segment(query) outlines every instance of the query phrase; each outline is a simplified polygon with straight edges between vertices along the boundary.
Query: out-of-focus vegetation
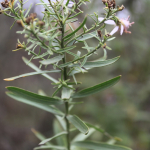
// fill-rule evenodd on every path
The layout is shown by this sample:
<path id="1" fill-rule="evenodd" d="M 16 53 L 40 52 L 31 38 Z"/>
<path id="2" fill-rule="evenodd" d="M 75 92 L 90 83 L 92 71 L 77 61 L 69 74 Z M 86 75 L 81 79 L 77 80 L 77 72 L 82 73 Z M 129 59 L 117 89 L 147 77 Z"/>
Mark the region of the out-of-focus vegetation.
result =
<path id="1" fill-rule="evenodd" d="M 110 46 L 113 50 L 108 52 L 108 58 L 112 58 L 121 54 L 121 58 L 115 63 L 109 66 L 103 68 L 91 70 L 87 75 L 87 78 L 83 78 L 82 73 L 77 77 L 83 81 L 83 86 L 96 84 L 97 79 L 102 82 L 120 74 L 122 75 L 121 81 L 118 84 L 111 88 L 98 94 L 96 94 L 84 100 L 85 103 L 73 111 L 80 113 L 85 121 L 98 123 L 104 129 L 112 135 L 119 137 L 123 140 L 122 143 L 136 150 L 150 150 L 150 85 L 150 33 L 149 29 L 150 21 L 148 14 L 150 14 L 150 1 L 146 0 L 115 0 L 119 4 L 124 4 L 126 8 L 124 11 L 127 15 L 130 14 L 131 18 L 135 23 L 130 29 L 133 33 L 131 35 L 127 34 L 123 34 L 123 36 L 116 34 L 117 39 L 112 41 Z M 39 89 L 43 88 L 47 94 L 51 95 L 51 85 L 41 75 L 19 79 L 13 82 L 3 82 L 4 78 L 13 76 L 31 71 L 22 61 L 21 56 L 26 56 L 26 53 L 22 51 L 12 52 L 11 50 L 15 49 L 16 42 L 18 37 L 15 32 L 20 28 L 17 24 L 11 30 L 9 29 L 14 20 L 0 15 L 0 68 L 1 72 L 0 77 L 1 82 L 0 87 L 1 88 L 0 93 L 0 146 L 2 150 L 21 150 L 31 149 L 38 144 L 37 143 L 36 139 L 29 129 L 33 127 L 48 136 L 51 136 L 51 130 L 53 119 L 52 115 L 38 109 L 20 103 L 11 99 L 6 96 L 4 87 L 10 85 L 16 86 L 30 90 L 33 89 L 36 93 Z M 101 14 L 103 13 L 101 0 L 93 0 L 91 5 L 85 6 L 81 9 L 88 10 L 88 13 L 92 12 L 93 10 Z M 107 140 L 98 133 L 92 136 L 98 141 Z M 111 31 L 112 26 L 108 27 L 108 31 Z M 93 40 L 88 42 L 93 45 L 94 41 Z M 28 85 L 31 85 L 30 89 Z M 89 109 L 91 113 L 89 114 Z"/>

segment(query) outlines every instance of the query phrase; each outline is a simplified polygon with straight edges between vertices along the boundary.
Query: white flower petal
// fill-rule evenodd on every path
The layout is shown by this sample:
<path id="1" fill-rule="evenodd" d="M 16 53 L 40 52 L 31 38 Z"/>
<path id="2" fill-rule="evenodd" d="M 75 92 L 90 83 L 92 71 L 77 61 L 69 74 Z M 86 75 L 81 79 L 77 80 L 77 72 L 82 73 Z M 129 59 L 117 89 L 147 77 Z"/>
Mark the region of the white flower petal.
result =
<path id="1" fill-rule="evenodd" d="M 105 19 L 103 17 L 99 17 L 98 19 L 100 22 Z"/>
<path id="2" fill-rule="evenodd" d="M 122 25 L 121 24 L 120 35 L 122 35 L 124 30 L 124 26 Z"/>
<path id="3" fill-rule="evenodd" d="M 110 35 L 112 35 L 118 31 L 119 30 L 119 26 L 116 26 L 110 33 Z"/>
<path id="4" fill-rule="evenodd" d="M 104 22 L 107 24 L 112 25 L 116 25 L 116 23 L 112 20 L 108 20 Z"/>

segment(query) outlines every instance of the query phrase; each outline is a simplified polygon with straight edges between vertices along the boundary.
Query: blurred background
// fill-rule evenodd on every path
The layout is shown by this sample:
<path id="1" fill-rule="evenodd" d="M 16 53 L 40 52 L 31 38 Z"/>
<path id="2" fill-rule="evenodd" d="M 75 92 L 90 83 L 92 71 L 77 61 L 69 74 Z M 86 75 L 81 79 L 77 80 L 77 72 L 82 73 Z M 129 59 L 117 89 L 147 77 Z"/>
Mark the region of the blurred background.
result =
<path id="1" fill-rule="evenodd" d="M 83 82 L 82 88 L 90 86 L 110 79 L 118 75 L 122 75 L 120 82 L 116 85 L 102 92 L 86 98 L 85 103 L 73 109 L 73 113 L 78 113 L 82 119 L 94 124 L 94 123 L 99 125 L 109 133 L 114 136 L 120 137 L 123 140 L 117 144 L 122 144 L 132 148 L 135 150 L 150 150 L 150 32 L 149 28 L 150 24 L 150 20 L 149 16 L 150 12 L 150 0 L 116 0 L 117 5 L 124 5 L 126 9 L 117 15 L 124 18 L 126 18 L 129 14 L 131 17 L 131 22 L 134 21 L 135 23 L 129 30 L 133 33 L 130 35 L 124 33 L 122 37 L 118 33 L 114 34 L 117 38 L 108 44 L 114 50 L 108 51 L 108 58 L 112 58 L 120 55 L 121 57 L 117 62 L 111 65 L 97 69 L 90 70 L 88 74 L 79 74 L 77 77 L 78 80 Z M 23 50 L 16 52 L 11 51 L 16 48 L 17 39 L 19 38 L 22 43 L 24 37 L 16 34 L 16 30 L 23 30 L 16 23 L 10 31 L 10 27 L 13 23 L 13 19 L 0 15 L 0 92 L 0 144 L 1 150 L 29 150 L 38 145 L 39 140 L 35 137 L 31 131 L 31 127 L 39 131 L 48 137 L 52 134 L 52 127 L 54 118 L 52 114 L 47 113 L 43 111 L 27 105 L 15 101 L 5 95 L 5 86 L 15 86 L 29 90 L 37 93 L 39 89 L 43 89 L 49 96 L 53 90 L 50 82 L 47 82 L 47 79 L 39 75 L 30 77 L 22 78 L 11 82 L 7 82 L 2 79 L 14 76 L 32 71 L 34 71 L 24 64 L 22 60 L 22 56 L 30 58 Z M 96 12 L 102 16 L 104 12 L 102 8 L 104 7 L 100 0 L 92 0 L 92 4 L 85 5 L 81 8 L 89 13 Z M 92 134 L 92 138 L 98 141 L 105 141 L 105 140 L 100 133 Z M 108 26 L 108 31 L 110 31 L 114 28 Z M 89 43 L 93 44 L 95 40 L 90 40 Z M 37 11 L 36 7 L 33 7 L 33 12 Z M 34 1 L 29 0 L 30 3 Z"/>

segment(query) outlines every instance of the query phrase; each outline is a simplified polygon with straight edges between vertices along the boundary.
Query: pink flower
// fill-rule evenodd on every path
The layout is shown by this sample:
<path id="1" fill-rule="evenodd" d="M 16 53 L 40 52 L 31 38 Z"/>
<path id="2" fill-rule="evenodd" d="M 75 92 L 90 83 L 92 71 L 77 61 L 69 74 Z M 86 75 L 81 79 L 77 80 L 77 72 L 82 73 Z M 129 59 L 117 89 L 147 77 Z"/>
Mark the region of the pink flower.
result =
<path id="1" fill-rule="evenodd" d="M 130 17 L 126 18 L 128 19 L 119 19 L 119 21 L 117 24 L 116 22 L 112 20 L 108 20 L 103 23 L 105 23 L 111 25 L 115 25 L 115 27 L 110 33 L 110 35 L 112 35 L 118 31 L 120 31 L 120 35 L 122 35 L 124 31 L 126 33 L 130 33 L 132 32 L 128 31 L 128 28 L 133 24 L 135 23 L 133 22 L 130 23 L 129 20 Z M 100 17 L 99 19 L 98 17 L 99 21 L 101 21 L 105 18 Z"/>

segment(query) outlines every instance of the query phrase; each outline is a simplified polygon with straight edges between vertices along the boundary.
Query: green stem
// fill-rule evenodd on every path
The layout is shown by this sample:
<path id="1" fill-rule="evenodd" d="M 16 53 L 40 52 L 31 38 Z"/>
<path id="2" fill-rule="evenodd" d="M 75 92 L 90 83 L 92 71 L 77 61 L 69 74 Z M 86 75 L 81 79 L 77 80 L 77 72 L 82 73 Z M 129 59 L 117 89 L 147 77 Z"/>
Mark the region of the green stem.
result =
<path id="1" fill-rule="evenodd" d="M 67 136 L 66 134 L 67 142 L 67 150 L 70 150 L 70 126 L 69 122 L 67 118 L 67 116 L 69 113 L 69 104 L 66 100 L 65 105 L 65 111 L 66 109 L 65 118 L 66 126 Z M 62 30 L 61 46 L 61 48 L 64 48 L 64 35 L 65 31 L 63 22 L 61 22 Z M 68 68 L 64 67 L 63 74 L 64 80 L 67 80 L 67 69 Z M 63 61 L 64 65 L 66 62 L 66 56 L 64 56 Z"/>

